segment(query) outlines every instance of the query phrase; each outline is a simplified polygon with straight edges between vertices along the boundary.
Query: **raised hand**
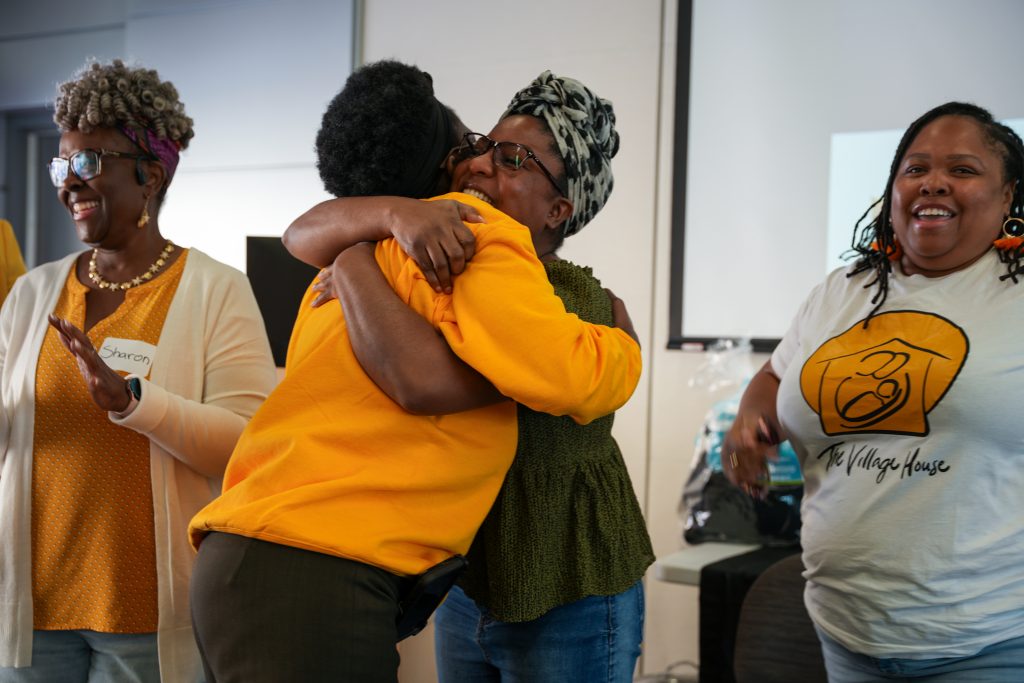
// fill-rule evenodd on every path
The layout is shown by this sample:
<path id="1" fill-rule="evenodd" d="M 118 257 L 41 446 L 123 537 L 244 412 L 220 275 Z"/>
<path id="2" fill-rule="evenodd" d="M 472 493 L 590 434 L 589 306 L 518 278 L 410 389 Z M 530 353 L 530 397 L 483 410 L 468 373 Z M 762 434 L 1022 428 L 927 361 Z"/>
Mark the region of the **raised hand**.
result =
<path id="1" fill-rule="evenodd" d="M 56 330 L 62 343 L 75 359 L 90 394 L 97 406 L 106 411 L 115 412 L 122 412 L 127 409 L 131 399 L 126 380 L 103 362 L 86 334 L 70 322 L 50 314 L 47 320 Z"/>

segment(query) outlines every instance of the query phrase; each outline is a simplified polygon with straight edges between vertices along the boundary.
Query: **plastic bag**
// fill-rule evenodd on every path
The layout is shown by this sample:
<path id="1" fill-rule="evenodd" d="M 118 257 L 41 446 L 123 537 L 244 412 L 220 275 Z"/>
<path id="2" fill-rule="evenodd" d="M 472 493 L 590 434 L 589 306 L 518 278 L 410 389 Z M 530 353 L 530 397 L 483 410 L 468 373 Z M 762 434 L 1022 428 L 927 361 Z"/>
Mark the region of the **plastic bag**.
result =
<path id="1" fill-rule="evenodd" d="M 715 404 L 708 413 L 697 439 L 690 475 L 683 489 L 679 508 L 684 524 L 683 537 L 690 544 L 712 541 L 774 545 L 798 544 L 800 524 L 799 507 L 802 496 L 802 478 L 797 456 L 787 441 L 778 445 L 779 460 L 768 463 L 771 482 L 764 500 L 753 498 L 729 482 L 722 470 L 722 442 L 736 415 L 742 392 Z"/>

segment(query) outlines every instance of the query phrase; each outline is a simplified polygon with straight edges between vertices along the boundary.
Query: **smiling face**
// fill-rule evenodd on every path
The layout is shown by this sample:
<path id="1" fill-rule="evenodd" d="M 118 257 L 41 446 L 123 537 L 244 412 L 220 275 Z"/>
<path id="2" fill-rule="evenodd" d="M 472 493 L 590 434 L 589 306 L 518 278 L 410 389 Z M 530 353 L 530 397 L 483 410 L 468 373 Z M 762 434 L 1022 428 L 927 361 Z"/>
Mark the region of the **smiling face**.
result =
<path id="1" fill-rule="evenodd" d="M 102 156 L 102 173 L 89 181 L 83 181 L 69 171 L 66 181 L 57 189 L 58 199 L 69 211 L 81 241 L 92 247 L 118 248 L 138 232 L 136 223 L 142 211 L 146 192 L 152 198 L 155 183 L 159 181 L 157 164 L 143 162 L 147 177 L 146 185 L 140 185 L 137 181 L 135 159 Z M 140 153 L 121 132 L 111 128 L 101 128 L 87 134 L 77 130 L 63 133 L 60 138 L 59 157 L 68 158 L 83 149 L 105 150 L 133 154 Z"/>
<path id="2" fill-rule="evenodd" d="M 493 149 L 484 154 L 464 160 L 453 169 L 451 190 L 465 192 L 491 204 L 530 229 L 535 248 L 541 257 L 549 253 L 556 238 L 557 230 L 572 213 L 572 204 L 560 194 L 533 160 L 529 160 L 519 169 L 496 168 L 493 162 Z M 530 149 L 556 177 L 564 174 L 563 162 L 557 153 L 553 151 L 554 141 L 542 122 L 533 116 L 514 115 L 501 120 L 488 134 L 491 139 L 501 142 L 515 142 Z"/>
<path id="3" fill-rule="evenodd" d="M 937 277 L 965 268 L 987 251 L 998 236 L 1012 199 L 1012 184 L 1004 176 L 1004 164 L 997 147 L 986 138 L 980 125 L 971 118 L 963 116 L 943 116 L 926 125 L 908 147 L 893 179 L 891 213 L 894 232 L 903 252 L 901 265 L 905 273 Z"/>

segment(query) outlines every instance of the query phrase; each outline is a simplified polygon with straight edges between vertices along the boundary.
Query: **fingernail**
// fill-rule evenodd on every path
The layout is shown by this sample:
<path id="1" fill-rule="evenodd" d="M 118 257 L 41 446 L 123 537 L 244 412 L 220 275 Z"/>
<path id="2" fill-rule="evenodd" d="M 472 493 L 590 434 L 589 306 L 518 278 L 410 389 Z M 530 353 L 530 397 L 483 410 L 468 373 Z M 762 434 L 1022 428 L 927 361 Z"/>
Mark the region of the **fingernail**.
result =
<path id="1" fill-rule="evenodd" d="M 768 424 L 763 416 L 758 419 L 758 436 L 759 440 L 770 445 L 774 445 L 777 441 L 777 436 L 772 428 Z"/>

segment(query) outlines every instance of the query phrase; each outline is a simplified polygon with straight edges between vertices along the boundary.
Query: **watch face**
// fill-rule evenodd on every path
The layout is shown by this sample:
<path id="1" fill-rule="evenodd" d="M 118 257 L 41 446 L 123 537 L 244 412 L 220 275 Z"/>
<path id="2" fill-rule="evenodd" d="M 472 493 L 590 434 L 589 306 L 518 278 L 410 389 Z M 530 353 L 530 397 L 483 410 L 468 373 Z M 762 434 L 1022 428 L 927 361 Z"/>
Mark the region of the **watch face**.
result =
<path id="1" fill-rule="evenodd" d="M 129 390 L 137 401 L 141 399 L 141 381 L 136 377 L 131 377 L 128 381 Z"/>

